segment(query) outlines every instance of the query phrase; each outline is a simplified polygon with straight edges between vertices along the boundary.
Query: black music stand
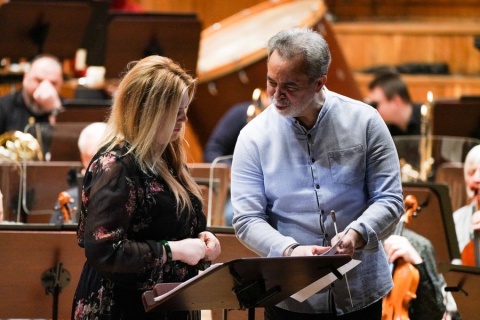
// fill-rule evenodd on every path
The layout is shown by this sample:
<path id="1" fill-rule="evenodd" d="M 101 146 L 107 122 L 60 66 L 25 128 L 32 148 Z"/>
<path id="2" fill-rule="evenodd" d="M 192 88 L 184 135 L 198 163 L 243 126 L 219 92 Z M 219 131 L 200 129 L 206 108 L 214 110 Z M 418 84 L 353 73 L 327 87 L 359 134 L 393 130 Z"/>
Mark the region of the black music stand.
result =
<path id="1" fill-rule="evenodd" d="M 56 55 L 60 59 L 73 59 L 77 49 L 81 47 L 81 42 L 89 19 L 92 13 L 92 9 L 88 1 L 36 1 L 16 0 L 0 6 L 0 57 L 9 57 L 13 62 L 21 58 L 30 59 L 39 53 L 48 53 Z"/>
<path id="2" fill-rule="evenodd" d="M 451 99 L 444 99 L 436 100 L 434 105 L 433 132 L 434 135 L 480 138 L 479 126 L 480 124 L 480 99 L 471 98 L 469 99 L 464 98 L 459 100 Z"/>
<path id="3" fill-rule="evenodd" d="M 432 244 L 435 250 L 436 259 L 440 262 L 449 263 L 456 259 L 460 259 L 460 254 L 454 225 L 452 207 L 450 198 L 448 185 L 442 183 L 422 182 L 417 182 L 413 183 L 402 183 L 404 196 L 410 195 L 414 195 L 417 199 L 420 209 L 418 215 L 405 227 L 427 238 Z"/>
<path id="4" fill-rule="evenodd" d="M 332 273 L 334 277 L 332 281 L 344 277 L 338 269 L 352 260 L 349 255 L 322 255 L 324 256 L 302 257 L 250 258 L 237 259 L 210 267 L 207 271 L 172 289 L 177 284 L 157 284 L 153 290 L 145 292 L 143 298 L 146 312 L 173 311 L 208 310 L 220 309 L 227 310 L 238 309 L 243 310 L 248 309 L 249 319 L 254 319 L 254 308 L 272 306 L 295 294 L 319 279 Z M 321 289 L 316 287 L 315 292 Z"/>
<path id="5" fill-rule="evenodd" d="M 147 56 L 156 54 L 168 57 L 177 62 L 192 75 L 196 72 L 200 40 L 201 24 L 195 14 L 129 13 L 110 13 L 108 22 L 104 61 L 106 69 L 106 78 L 119 78 L 130 60 L 139 60 Z"/>
<path id="6" fill-rule="evenodd" d="M 439 268 L 442 272 L 446 281 L 445 291 L 451 292 L 455 300 L 459 312 L 462 319 L 467 320 L 474 319 L 478 319 L 478 297 L 480 297 L 480 268 L 460 265 L 448 264 L 440 264 Z"/>

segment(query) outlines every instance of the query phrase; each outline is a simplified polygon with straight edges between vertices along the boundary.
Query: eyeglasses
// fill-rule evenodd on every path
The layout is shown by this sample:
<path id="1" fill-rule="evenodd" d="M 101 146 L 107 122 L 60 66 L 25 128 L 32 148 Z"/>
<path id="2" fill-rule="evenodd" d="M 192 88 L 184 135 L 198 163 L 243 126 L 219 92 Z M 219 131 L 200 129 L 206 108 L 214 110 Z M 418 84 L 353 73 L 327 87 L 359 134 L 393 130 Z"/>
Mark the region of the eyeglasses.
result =
<path id="1" fill-rule="evenodd" d="M 364 99 L 363 102 L 371 106 L 376 109 L 377 109 L 379 103 L 375 101 L 371 101 L 371 100 L 367 98 L 368 99 Z"/>

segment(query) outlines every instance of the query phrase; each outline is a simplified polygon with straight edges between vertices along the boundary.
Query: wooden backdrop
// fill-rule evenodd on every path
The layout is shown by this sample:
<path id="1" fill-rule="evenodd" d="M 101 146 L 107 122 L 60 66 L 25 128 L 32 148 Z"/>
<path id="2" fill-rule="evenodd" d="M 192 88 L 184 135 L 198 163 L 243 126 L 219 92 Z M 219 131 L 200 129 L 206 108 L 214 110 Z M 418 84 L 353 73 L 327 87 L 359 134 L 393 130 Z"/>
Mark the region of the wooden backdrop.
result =
<path id="1" fill-rule="evenodd" d="M 434 17 L 457 18 L 476 18 L 480 17 L 480 6 L 478 0 L 390 0 L 386 1 L 372 0 L 325 0 L 325 2 L 334 16 L 340 20 L 357 20 L 386 17 L 402 20 L 407 18 L 429 18 Z M 260 0 L 226 1 L 224 0 L 164 0 L 160 1 L 156 0 L 129 0 L 139 4 L 147 10 L 152 11 L 196 12 L 204 25 L 206 27 L 244 9 L 248 8 L 264 1 Z"/>

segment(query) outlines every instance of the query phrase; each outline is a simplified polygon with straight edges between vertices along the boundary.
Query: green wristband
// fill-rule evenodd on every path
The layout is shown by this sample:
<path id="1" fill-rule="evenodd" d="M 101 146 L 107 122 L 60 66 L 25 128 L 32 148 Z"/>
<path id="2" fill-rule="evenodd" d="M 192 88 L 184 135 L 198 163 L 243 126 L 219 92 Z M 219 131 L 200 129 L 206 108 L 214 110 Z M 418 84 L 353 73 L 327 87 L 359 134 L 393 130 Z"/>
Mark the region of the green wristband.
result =
<path id="1" fill-rule="evenodd" d="M 166 255 L 167 259 L 167 262 L 171 262 L 172 260 L 172 253 L 171 248 L 167 240 L 161 240 L 160 242 L 163 248 L 165 248 Z"/>

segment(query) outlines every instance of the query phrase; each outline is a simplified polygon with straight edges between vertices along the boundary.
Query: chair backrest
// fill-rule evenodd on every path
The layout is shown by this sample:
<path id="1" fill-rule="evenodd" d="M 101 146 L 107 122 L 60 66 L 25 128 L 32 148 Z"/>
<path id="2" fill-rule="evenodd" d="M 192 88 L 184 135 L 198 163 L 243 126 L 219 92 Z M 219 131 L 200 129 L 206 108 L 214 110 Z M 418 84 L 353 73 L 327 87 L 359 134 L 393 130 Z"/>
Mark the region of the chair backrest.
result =
<path id="1" fill-rule="evenodd" d="M 225 206 L 230 190 L 230 165 L 222 163 L 218 163 L 213 166 L 209 163 L 189 163 L 188 166 L 191 174 L 204 193 L 203 195 L 204 207 L 204 212 L 207 217 L 209 227 L 210 226 L 225 226 L 225 216 L 224 214 Z M 210 204 L 212 208 L 208 208 Z"/>
<path id="2" fill-rule="evenodd" d="M 465 181 L 464 178 L 463 163 L 455 162 L 448 162 L 440 165 L 437 169 L 435 177 L 435 181 L 439 183 L 444 183 L 448 185 L 452 206 L 452 210 L 454 211 L 463 206 L 467 204 L 468 199 L 467 198 Z"/>
<path id="3" fill-rule="evenodd" d="M 403 190 L 404 196 L 411 195 L 415 196 L 418 202 L 419 209 L 417 215 L 406 227 L 423 236 L 431 242 L 434 248 L 437 262 L 444 262 L 448 263 L 456 259 L 460 258 L 458 243 L 456 236 L 448 187 L 446 184 L 417 182 L 419 183 L 403 183 Z"/>

